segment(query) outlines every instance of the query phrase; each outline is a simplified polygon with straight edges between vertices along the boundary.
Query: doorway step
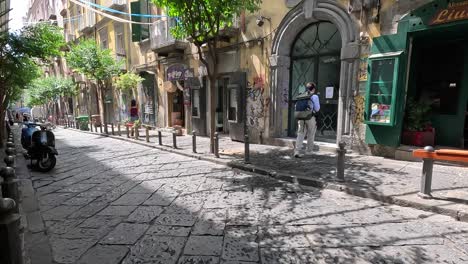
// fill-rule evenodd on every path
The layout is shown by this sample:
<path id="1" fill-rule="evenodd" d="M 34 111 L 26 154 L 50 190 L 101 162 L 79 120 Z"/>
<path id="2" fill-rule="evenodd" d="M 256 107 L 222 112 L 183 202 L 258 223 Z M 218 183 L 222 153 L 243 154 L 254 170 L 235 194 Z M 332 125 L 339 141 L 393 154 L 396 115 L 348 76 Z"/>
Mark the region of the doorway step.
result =
<path id="1" fill-rule="evenodd" d="M 294 148 L 296 139 L 291 137 L 285 137 L 283 138 L 265 138 L 264 140 L 264 144 L 266 145 L 270 145 L 283 147 L 287 147 Z M 336 153 L 337 146 L 336 143 L 333 143 L 320 141 L 319 142 L 317 138 L 314 143 L 316 149 L 318 145 L 319 150 L 327 152 Z M 351 153 L 351 150 L 348 150 L 348 153 Z M 304 144 L 306 144 L 306 140 L 305 139 Z"/>

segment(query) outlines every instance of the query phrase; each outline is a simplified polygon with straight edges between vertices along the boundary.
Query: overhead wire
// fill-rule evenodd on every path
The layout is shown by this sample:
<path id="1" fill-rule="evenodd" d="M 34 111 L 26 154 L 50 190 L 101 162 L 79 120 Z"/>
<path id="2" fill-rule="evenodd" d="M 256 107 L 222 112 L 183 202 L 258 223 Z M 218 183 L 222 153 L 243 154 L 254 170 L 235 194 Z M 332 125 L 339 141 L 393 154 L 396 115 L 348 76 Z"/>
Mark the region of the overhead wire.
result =
<path id="1" fill-rule="evenodd" d="M 133 21 L 108 14 L 102 11 L 98 10 L 95 9 L 90 6 L 89 5 L 76 0 L 69 0 L 72 2 L 90 11 L 101 15 L 102 16 L 109 18 L 112 20 L 124 23 L 136 24 L 145 25 L 150 25 L 153 23 L 143 22 Z"/>
<path id="2" fill-rule="evenodd" d="M 104 6 L 98 4 L 83 0 L 78 0 L 81 2 L 86 4 L 112 13 L 124 15 L 129 16 L 141 17 L 150 18 L 160 18 L 167 17 L 169 16 L 161 15 L 142 14 L 133 13 L 129 13 L 114 9 Z"/>

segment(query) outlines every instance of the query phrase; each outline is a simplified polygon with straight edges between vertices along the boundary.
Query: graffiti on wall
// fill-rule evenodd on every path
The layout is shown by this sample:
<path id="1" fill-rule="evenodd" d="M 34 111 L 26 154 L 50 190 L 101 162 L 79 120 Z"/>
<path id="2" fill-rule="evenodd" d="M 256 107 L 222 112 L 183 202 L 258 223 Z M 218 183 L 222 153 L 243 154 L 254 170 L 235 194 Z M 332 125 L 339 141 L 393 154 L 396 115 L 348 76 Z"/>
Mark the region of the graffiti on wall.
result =
<path id="1" fill-rule="evenodd" d="M 260 131 L 264 131 L 265 121 L 267 109 L 270 102 L 269 98 L 264 96 L 265 81 L 263 76 L 258 76 L 253 78 L 253 82 L 248 81 L 247 88 L 248 92 L 247 103 L 247 123 L 249 127 L 256 129 Z"/>
<path id="2" fill-rule="evenodd" d="M 286 86 L 284 85 L 281 91 L 281 107 L 284 108 L 288 108 L 289 106 L 289 86 Z"/>

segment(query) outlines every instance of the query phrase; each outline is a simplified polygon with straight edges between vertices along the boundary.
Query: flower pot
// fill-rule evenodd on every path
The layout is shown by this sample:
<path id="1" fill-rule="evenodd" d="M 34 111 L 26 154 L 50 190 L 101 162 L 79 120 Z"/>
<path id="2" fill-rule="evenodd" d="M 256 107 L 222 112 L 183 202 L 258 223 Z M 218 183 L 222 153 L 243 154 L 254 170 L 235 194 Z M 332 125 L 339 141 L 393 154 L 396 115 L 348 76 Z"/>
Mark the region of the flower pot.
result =
<path id="1" fill-rule="evenodd" d="M 404 131 L 403 130 L 401 143 L 405 145 L 418 146 L 422 147 L 429 146 L 434 146 L 435 144 L 435 130 L 436 129 L 432 128 L 430 130 L 424 131 Z"/>

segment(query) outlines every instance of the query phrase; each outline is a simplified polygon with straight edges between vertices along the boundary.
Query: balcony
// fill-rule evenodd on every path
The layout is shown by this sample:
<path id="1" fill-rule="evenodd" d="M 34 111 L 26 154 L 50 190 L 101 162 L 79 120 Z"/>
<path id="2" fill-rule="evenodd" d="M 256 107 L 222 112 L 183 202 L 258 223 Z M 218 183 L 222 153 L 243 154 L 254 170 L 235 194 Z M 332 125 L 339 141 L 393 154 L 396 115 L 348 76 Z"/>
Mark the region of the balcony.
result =
<path id="1" fill-rule="evenodd" d="M 124 9 L 127 4 L 127 0 L 102 0 L 101 3 L 103 5 L 111 8 L 120 10 Z"/>
<path id="2" fill-rule="evenodd" d="M 169 20 L 160 20 L 156 21 L 151 25 L 150 34 L 150 38 L 151 48 L 154 52 L 159 54 L 160 56 L 164 56 L 170 53 L 183 52 L 188 45 L 188 42 L 185 40 L 178 40 L 174 38 L 170 32 L 170 27 L 175 22 L 174 18 Z"/>
<path id="3" fill-rule="evenodd" d="M 220 30 L 220 36 L 226 38 L 231 38 L 237 36 L 238 32 L 239 34 L 241 22 L 240 21 L 240 17 L 236 16 L 233 18 L 233 22 L 231 26 L 227 27 L 224 28 Z"/>
<path id="4" fill-rule="evenodd" d="M 85 33 L 91 31 L 96 23 L 95 13 L 89 11 L 79 19 L 79 31 Z"/>

